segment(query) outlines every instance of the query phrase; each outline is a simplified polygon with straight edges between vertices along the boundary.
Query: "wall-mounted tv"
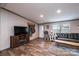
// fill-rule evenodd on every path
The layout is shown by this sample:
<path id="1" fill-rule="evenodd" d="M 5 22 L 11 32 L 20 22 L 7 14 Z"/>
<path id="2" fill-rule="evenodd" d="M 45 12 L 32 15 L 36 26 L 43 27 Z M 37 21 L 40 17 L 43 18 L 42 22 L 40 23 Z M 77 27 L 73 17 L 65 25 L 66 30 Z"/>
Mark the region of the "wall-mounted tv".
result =
<path id="1" fill-rule="evenodd" d="M 28 28 L 27 27 L 19 26 L 14 26 L 14 35 L 16 35 L 27 34 L 28 32 Z"/>

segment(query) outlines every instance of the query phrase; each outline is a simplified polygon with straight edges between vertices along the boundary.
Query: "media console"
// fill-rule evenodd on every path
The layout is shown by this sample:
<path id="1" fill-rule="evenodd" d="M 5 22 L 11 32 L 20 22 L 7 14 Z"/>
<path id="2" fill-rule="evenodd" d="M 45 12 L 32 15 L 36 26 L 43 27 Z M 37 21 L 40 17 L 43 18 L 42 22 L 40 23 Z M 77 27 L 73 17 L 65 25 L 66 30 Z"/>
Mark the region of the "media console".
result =
<path id="1" fill-rule="evenodd" d="M 29 42 L 29 35 L 27 34 L 20 34 L 22 35 L 12 36 L 10 38 L 10 48 L 14 48 L 25 44 Z"/>

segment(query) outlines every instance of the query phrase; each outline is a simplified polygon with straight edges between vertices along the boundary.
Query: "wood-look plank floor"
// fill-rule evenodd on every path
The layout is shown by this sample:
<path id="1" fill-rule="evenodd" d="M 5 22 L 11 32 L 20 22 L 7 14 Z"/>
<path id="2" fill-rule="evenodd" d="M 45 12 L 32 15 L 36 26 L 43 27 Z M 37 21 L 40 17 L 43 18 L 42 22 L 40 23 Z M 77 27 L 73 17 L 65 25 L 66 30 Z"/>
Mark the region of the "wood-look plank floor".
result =
<path id="1" fill-rule="evenodd" d="M 55 42 L 47 41 L 46 41 L 42 39 L 37 39 L 30 41 L 30 43 L 24 45 L 11 49 L 4 50 L 0 52 L 0 55 L 3 56 L 74 56 L 79 55 L 78 53 L 77 55 L 74 51 L 73 53 L 73 49 L 71 50 L 67 49 L 69 48 L 63 49 L 62 47 L 58 47 Z"/>

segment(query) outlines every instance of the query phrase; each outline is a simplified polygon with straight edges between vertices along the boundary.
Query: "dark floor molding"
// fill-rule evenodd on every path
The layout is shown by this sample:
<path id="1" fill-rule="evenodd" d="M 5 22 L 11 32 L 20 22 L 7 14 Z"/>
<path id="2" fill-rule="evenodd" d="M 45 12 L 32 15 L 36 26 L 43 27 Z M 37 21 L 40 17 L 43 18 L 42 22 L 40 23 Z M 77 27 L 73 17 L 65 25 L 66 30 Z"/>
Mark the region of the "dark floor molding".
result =
<path id="1" fill-rule="evenodd" d="M 27 18 L 14 12 L 5 8 L 1 7 L 0 8 L 2 9 L 14 14 L 27 20 L 35 23 L 38 24 L 38 23 Z"/>

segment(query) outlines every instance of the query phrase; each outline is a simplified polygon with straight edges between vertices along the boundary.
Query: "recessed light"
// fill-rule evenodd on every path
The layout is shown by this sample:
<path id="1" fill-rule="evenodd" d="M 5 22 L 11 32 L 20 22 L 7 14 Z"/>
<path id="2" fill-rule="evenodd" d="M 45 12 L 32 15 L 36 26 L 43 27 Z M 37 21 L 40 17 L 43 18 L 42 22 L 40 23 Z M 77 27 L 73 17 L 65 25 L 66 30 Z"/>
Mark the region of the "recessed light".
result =
<path id="1" fill-rule="evenodd" d="M 42 14 L 39 16 L 42 18 L 45 16 Z"/>
<path id="2" fill-rule="evenodd" d="M 56 12 L 59 14 L 60 12 L 61 14 L 61 10 L 59 8 Z"/>

